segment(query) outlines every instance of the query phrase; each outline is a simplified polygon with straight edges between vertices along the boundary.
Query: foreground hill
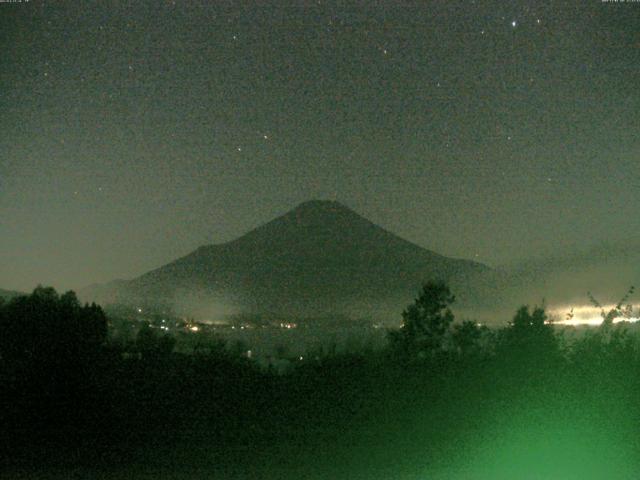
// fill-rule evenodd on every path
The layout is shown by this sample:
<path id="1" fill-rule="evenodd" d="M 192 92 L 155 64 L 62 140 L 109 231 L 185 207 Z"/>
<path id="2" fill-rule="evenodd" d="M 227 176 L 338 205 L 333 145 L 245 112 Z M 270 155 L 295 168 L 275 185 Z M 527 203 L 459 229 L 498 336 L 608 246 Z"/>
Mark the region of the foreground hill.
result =
<path id="1" fill-rule="evenodd" d="M 310 316 L 332 313 L 364 314 L 389 309 L 397 314 L 399 309 L 412 299 L 420 285 L 428 279 L 442 279 L 450 282 L 463 304 L 474 304 L 473 285 L 478 276 L 488 272 L 489 268 L 473 261 L 449 258 L 430 251 L 403 239 L 372 223 L 340 203 L 327 201 L 310 201 L 228 243 L 204 246 L 181 258 L 132 280 L 93 287 L 81 292 L 84 298 L 104 302 L 156 304 L 161 302 L 185 312 L 209 315 L 238 311 L 261 312 L 265 311 Z"/>

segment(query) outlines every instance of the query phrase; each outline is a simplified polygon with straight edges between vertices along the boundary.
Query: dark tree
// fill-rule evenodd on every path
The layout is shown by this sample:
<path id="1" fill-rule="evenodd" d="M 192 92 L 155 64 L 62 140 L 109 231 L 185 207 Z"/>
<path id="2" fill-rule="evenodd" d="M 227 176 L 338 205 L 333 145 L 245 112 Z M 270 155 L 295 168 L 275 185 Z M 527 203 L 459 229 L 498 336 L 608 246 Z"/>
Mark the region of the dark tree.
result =
<path id="1" fill-rule="evenodd" d="M 535 307 L 531 313 L 528 306 L 521 306 L 508 327 L 501 332 L 499 344 L 499 352 L 517 358 L 520 362 L 530 364 L 536 363 L 540 365 L 556 359 L 559 353 L 559 344 L 552 325 L 547 322 L 548 318 L 543 307 Z"/>
<path id="2" fill-rule="evenodd" d="M 587 292 L 587 296 L 594 307 L 599 308 L 602 319 L 601 330 L 608 331 L 616 318 L 622 318 L 627 320 L 631 318 L 633 314 L 633 306 L 627 302 L 633 294 L 636 288 L 632 285 L 625 294 L 615 306 L 615 307 L 609 310 L 609 312 L 605 312 L 604 308 L 591 292 Z"/>
<path id="3" fill-rule="evenodd" d="M 38 286 L 30 296 L 22 296 L 14 298 L 4 305 L 0 317 L 0 354 L 5 362 L 11 365 L 33 366 L 37 364 L 42 365 L 54 365 L 62 363 L 80 361 L 92 354 L 105 342 L 107 334 L 107 320 L 102 309 L 94 304 L 81 306 L 74 292 L 70 291 L 60 296 L 53 288 Z"/>
<path id="4" fill-rule="evenodd" d="M 475 322 L 470 320 L 466 320 L 461 323 L 454 325 L 452 336 L 453 343 L 459 354 L 463 356 L 467 356 L 477 352 L 480 348 L 479 343 L 482 336 L 482 328 Z"/>
<path id="5" fill-rule="evenodd" d="M 400 329 L 389 333 L 389 338 L 392 349 L 399 353 L 420 356 L 433 355 L 446 349 L 446 341 L 450 326 L 454 319 L 454 315 L 448 307 L 454 302 L 455 298 L 445 283 L 437 281 L 430 281 L 423 286 L 419 295 L 411 305 L 402 313 L 403 323 Z"/>
<path id="6" fill-rule="evenodd" d="M 15 297 L 0 308 L 0 374 L 6 419 L 2 422 L 6 432 L 21 432 L 20 437 L 30 442 L 35 431 L 42 440 L 56 438 L 55 442 L 69 440 L 72 436 L 68 431 L 78 428 L 91 429 L 93 424 L 90 419 L 96 412 L 94 404 L 101 381 L 102 367 L 105 351 L 103 347 L 107 334 L 107 320 L 101 308 L 95 305 L 81 306 L 73 292 L 68 292 L 60 296 L 53 288 L 37 287 L 31 295 Z"/>
<path id="7" fill-rule="evenodd" d="M 167 334 L 162 334 L 151 328 L 149 324 L 147 323 L 140 328 L 136 337 L 136 348 L 143 358 L 151 358 L 155 359 L 167 357 L 171 354 L 175 346 L 176 342 L 175 338 Z"/>

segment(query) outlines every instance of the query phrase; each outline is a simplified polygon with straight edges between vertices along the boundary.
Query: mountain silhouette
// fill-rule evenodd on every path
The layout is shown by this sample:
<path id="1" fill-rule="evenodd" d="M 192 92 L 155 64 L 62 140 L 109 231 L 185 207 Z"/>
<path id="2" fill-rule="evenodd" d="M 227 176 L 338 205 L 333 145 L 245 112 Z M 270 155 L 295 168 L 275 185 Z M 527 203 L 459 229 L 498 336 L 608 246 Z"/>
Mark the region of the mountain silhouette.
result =
<path id="1" fill-rule="evenodd" d="M 211 300 L 233 305 L 240 310 L 254 312 L 275 312 L 307 316 L 365 310 L 369 313 L 391 303 L 395 310 L 412 300 L 422 283 L 430 279 L 441 279 L 449 281 L 463 303 L 473 303 L 472 283 L 475 277 L 490 269 L 474 261 L 449 258 L 425 249 L 381 228 L 338 202 L 314 200 L 302 203 L 298 207 L 230 242 L 201 247 L 187 255 L 130 281 L 114 283 L 110 286 L 92 287 L 82 294 L 98 301 L 178 304 L 186 311 L 190 299 L 196 302 Z"/>

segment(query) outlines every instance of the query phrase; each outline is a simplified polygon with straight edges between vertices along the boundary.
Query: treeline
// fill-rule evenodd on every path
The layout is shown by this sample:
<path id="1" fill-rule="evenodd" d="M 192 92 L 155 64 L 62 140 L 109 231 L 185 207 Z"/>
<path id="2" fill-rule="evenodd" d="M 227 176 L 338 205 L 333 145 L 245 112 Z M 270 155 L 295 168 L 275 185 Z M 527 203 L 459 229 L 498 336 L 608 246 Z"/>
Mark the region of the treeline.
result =
<path id="1" fill-rule="evenodd" d="M 563 478 L 622 478 L 638 469 L 640 456 L 640 341 L 624 323 L 613 325 L 615 313 L 606 313 L 603 325 L 570 339 L 548 322 L 544 308 L 521 307 L 503 329 L 489 329 L 470 321 L 456 322 L 450 308 L 455 299 L 444 283 L 427 283 L 403 314 L 402 328 L 388 332 L 388 348 L 340 354 L 328 351 L 306 356 L 288 376 L 265 369 L 221 343 L 191 355 L 176 353 L 171 339 L 145 327 L 127 349 L 108 338 L 109 320 L 98 305 L 81 305 L 71 291 L 60 296 L 53 289 L 39 287 L 31 294 L 0 304 L 0 413 L 3 466 L 10 471 L 85 469 L 122 472 L 122 479 L 138 469 L 169 469 L 194 478 L 423 478 L 426 473 L 437 478 L 533 478 L 561 474 Z"/>

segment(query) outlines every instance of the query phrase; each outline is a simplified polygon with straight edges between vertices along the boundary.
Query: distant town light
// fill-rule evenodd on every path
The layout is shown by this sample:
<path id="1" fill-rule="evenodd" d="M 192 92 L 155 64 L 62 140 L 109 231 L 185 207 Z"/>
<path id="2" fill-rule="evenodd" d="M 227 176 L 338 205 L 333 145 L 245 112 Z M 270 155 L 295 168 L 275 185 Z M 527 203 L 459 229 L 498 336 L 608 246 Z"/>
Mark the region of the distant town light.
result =
<path id="1" fill-rule="evenodd" d="M 550 308 L 548 312 L 552 318 L 546 323 L 557 325 L 577 326 L 582 325 L 598 326 L 604 321 L 601 314 L 602 310 L 608 312 L 616 307 L 615 305 L 606 305 L 601 309 L 595 307 L 590 305 L 581 305 L 583 306 L 573 307 L 569 306 Z M 640 320 L 638 316 L 638 312 L 634 311 L 631 316 L 627 317 L 623 315 L 613 319 L 613 323 L 626 322 L 634 323 Z M 566 317 L 566 313 L 571 309 L 572 317 Z M 559 320 L 562 316 L 567 318 Z"/>

